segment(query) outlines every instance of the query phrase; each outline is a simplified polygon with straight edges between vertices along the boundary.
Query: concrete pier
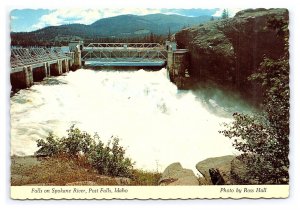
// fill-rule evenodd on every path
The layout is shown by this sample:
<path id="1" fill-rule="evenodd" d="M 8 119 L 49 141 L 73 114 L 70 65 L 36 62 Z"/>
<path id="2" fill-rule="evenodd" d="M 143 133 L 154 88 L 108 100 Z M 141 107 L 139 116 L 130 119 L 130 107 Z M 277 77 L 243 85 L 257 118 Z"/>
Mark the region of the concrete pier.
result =
<path id="1" fill-rule="evenodd" d="M 24 67 L 24 69 L 26 80 L 26 87 L 29 87 L 33 85 L 34 83 L 33 77 L 32 66 L 27 66 L 29 67 Z"/>
<path id="2" fill-rule="evenodd" d="M 77 45 L 74 52 L 74 62 L 73 66 L 75 66 L 72 68 L 78 69 L 82 67 L 81 51 L 80 45 Z"/>
<path id="3" fill-rule="evenodd" d="M 64 59 L 63 61 L 62 59 L 62 73 L 70 72 L 69 71 L 69 64 L 68 60 Z"/>
<path id="4" fill-rule="evenodd" d="M 190 80 L 188 72 L 190 62 L 189 61 L 189 54 L 188 50 L 184 49 L 176 49 L 176 48 L 173 43 L 168 43 L 169 45 L 167 46 L 168 52 L 167 63 L 167 67 L 170 79 L 178 88 L 183 89 L 187 86 Z"/>
<path id="5" fill-rule="evenodd" d="M 69 71 L 72 70 L 73 71 L 77 69 L 74 67 L 75 53 L 73 52 L 69 52 L 68 55 L 70 58 L 69 60 L 68 58 L 68 63 Z"/>
<path id="6" fill-rule="evenodd" d="M 49 63 L 44 63 L 44 67 L 46 75 L 46 77 L 50 77 L 51 76 L 50 65 Z"/>

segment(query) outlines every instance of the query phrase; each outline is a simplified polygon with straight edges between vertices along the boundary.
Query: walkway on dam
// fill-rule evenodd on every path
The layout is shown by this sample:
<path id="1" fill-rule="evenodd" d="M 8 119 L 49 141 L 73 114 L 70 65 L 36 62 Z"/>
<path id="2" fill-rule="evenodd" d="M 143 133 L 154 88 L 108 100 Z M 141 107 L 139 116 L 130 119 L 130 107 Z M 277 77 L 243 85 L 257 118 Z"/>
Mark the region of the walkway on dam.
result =
<path id="1" fill-rule="evenodd" d="M 45 65 L 46 62 L 49 65 L 55 63 L 56 63 L 60 60 L 65 60 L 69 61 L 69 60 L 74 58 L 72 58 L 72 53 L 65 54 L 61 49 L 62 48 L 12 48 L 11 51 L 11 73 L 22 71 L 25 66 L 31 66 L 32 68 L 41 67 Z"/>

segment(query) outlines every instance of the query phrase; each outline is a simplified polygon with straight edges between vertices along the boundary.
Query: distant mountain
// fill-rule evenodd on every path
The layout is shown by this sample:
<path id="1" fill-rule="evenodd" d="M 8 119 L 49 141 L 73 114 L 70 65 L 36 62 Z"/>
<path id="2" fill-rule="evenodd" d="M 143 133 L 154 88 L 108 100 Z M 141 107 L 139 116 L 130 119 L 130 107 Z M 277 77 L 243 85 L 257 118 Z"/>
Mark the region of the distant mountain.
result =
<path id="1" fill-rule="evenodd" d="M 145 32 L 157 34 L 168 34 L 169 30 L 173 33 L 178 31 L 184 27 L 189 26 L 196 25 L 208 21 L 211 17 L 209 16 L 191 17 L 176 15 L 154 14 L 142 16 L 130 15 L 123 15 L 109 18 L 101 19 L 90 25 L 96 34 L 103 36 L 122 36 L 123 34 L 130 35 L 135 35 L 137 31 L 144 30 Z"/>
<path id="2" fill-rule="evenodd" d="M 196 17 L 190 17 L 178 15 L 154 14 L 141 16 L 133 15 L 123 15 L 101 19 L 89 25 L 79 24 L 73 24 L 57 26 L 51 26 L 31 32 L 25 32 L 11 33 L 12 43 L 19 43 L 23 40 L 28 41 L 40 40 L 39 41 L 49 42 L 60 39 L 60 37 L 72 37 L 76 36 L 85 39 L 83 40 L 90 39 L 112 37 L 116 38 L 135 37 L 143 36 L 152 34 L 159 35 L 167 35 L 169 32 L 174 33 L 185 27 L 196 25 L 210 20 L 211 16 L 207 15 Z"/>

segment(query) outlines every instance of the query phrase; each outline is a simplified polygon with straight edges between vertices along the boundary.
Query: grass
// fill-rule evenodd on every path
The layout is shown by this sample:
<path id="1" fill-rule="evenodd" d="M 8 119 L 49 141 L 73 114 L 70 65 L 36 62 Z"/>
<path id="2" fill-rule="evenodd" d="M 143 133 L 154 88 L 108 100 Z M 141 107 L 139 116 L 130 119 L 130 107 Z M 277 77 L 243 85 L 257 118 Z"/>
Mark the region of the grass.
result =
<path id="1" fill-rule="evenodd" d="M 106 176 L 100 174 L 88 164 L 84 157 L 71 158 L 63 156 L 57 156 L 37 159 L 36 157 L 21 157 L 11 156 L 11 186 L 32 185 L 50 185 L 54 186 L 75 185 L 136 185 L 140 186 L 145 185 L 158 185 L 158 181 L 161 176 L 160 173 L 144 171 L 137 169 L 133 170 L 133 176 L 131 179 L 125 178 Z"/>
<path id="2" fill-rule="evenodd" d="M 133 172 L 133 180 L 132 185 L 142 185 L 153 186 L 158 185 L 159 180 L 161 177 L 161 173 L 157 172 L 151 172 L 138 169 L 135 169 Z"/>

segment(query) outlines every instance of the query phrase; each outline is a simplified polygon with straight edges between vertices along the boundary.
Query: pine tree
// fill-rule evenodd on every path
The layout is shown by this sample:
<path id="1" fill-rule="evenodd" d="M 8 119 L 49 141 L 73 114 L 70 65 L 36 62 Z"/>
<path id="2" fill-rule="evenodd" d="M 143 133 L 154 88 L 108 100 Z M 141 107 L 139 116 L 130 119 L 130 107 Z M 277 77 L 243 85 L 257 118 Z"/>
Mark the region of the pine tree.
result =
<path id="1" fill-rule="evenodd" d="M 221 16 L 221 19 L 226 19 L 230 16 L 229 15 L 228 9 L 224 9 Z"/>
<path id="2" fill-rule="evenodd" d="M 170 26 L 169 28 L 168 37 L 168 41 L 171 41 L 171 35 Z"/>

